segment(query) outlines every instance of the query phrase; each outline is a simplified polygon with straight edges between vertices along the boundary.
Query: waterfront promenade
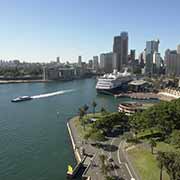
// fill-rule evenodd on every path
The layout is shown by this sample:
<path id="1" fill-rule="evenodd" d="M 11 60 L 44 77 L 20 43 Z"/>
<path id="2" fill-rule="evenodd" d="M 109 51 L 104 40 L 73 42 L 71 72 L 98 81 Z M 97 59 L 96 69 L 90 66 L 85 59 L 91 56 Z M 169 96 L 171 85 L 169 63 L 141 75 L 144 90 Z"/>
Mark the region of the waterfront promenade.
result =
<path id="1" fill-rule="evenodd" d="M 120 98 L 125 97 L 138 100 L 155 100 L 170 101 L 178 98 L 178 96 L 172 95 L 164 92 L 154 93 L 147 93 L 133 92 L 131 93 L 122 93 L 114 95 L 115 98 Z"/>
<path id="2" fill-rule="evenodd" d="M 75 118 L 72 118 L 67 124 L 69 133 L 70 135 L 73 148 L 77 162 L 80 162 L 83 157 L 81 153 L 81 151 L 82 147 L 85 151 L 84 153 L 90 157 L 86 162 L 88 166 L 83 175 L 85 177 L 91 177 L 91 180 L 101 180 L 105 179 L 105 178 L 101 171 L 101 163 L 99 157 L 99 155 L 105 154 L 108 158 L 114 159 L 112 163 L 113 167 L 111 171 L 107 174 L 110 176 L 116 177 L 116 179 L 130 180 L 133 178 L 137 180 L 141 179 L 139 177 L 134 170 L 129 159 L 125 150 L 124 147 L 125 142 L 122 140 L 121 136 L 108 138 L 108 140 L 107 141 L 102 143 L 100 148 L 94 147 L 96 146 L 91 145 L 92 142 L 85 142 L 79 133 L 75 124 Z"/>

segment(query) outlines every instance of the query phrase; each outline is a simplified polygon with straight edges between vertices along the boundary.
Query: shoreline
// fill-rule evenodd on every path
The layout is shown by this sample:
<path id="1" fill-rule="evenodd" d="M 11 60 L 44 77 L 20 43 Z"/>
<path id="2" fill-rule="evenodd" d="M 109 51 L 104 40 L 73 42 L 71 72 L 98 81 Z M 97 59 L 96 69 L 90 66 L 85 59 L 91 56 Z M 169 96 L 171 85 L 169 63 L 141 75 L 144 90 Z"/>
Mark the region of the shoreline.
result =
<path id="1" fill-rule="evenodd" d="M 7 84 L 20 83 L 38 83 L 43 82 L 41 83 L 53 82 L 50 80 L 44 80 L 40 79 L 38 80 L 0 80 L 0 84 Z"/>
<path id="2" fill-rule="evenodd" d="M 71 142 L 73 150 L 77 163 L 80 163 L 82 160 L 80 156 L 80 154 L 77 149 L 76 146 L 77 148 L 75 141 L 74 136 L 73 138 L 72 130 L 70 126 L 70 121 L 72 121 L 72 119 L 70 119 L 67 123 L 67 127 Z"/>
<path id="3" fill-rule="evenodd" d="M 116 98 L 128 98 L 136 100 L 153 100 L 166 101 L 170 101 L 178 98 L 175 97 L 170 95 L 165 94 L 165 93 L 163 94 L 162 92 L 156 93 L 139 92 L 133 92 L 131 93 L 123 93 L 112 95 Z"/>
<path id="4" fill-rule="evenodd" d="M 88 79 L 93 77 L 85 77 L 83 78 L 68 79 L 51 80 L 37 79 L 30 79 L 32 80 L 28 79 L 24 79 L 26 80 L 21 79 L 15 80 L 11 79 L 13 80 L 2 80 L 1 78 L 0 83 L 1 84 L 11 84 L 15 83 L 13 84 L 18 83 L 16 84 L 21 83 L 42 83 L 57 82 L 63 82 L 77 80 Z"/>
<path id="5" fill-rule="evenodd" d="M 83 135 L 78 132 L 76 121 L 77 116 L 73 116 L 75 117 L 70 118 L 67 123 L 68 132 L 70 137 L 73 149 L 73 150 L 77 164 L 74 169 L 72 174 L 70 174 L 70 177 L 74 177 L 72 176 L 77 172 L 81 165 L 86 168 L 81 176 L 84 179 L 92 178 L 90 179 L 95 180 L 100 180 L 105 179 L 105 175 L 101 173 L 101 166 L 99 157 L 101 154 L 105 154 L 108 158 L 109 157 L 113 158 L 113 164 L 114 164 L 121 168 L 117 169 L 115 168 L 111 169 L 109 173 L 118 177 L 128 178 L 129 179 L 135 176 L 137 180 L 139 180 L 140 179 L 135 172 L 133 167 L 129 165 L 130 162 L 126 159 L 127 154 L 125 151 L 124 146 L 122 146 L 123 142 L 121 138 L 112 138 L 108 139 L 105 143 L 102 143 L 106 146 L 101 148 L 94 146 L 91 143 L 93 142 L 82 142 L 84 141 L 81 136 Z M 112 150 L 113 149 L 109 150 L 104 147 L 108 146 L 117 147 L 116 151 Z M 81 149 L 82 147 L 85 151 L 84 150 L 85 155 L 81 154 Z M 123 170 L 124 174 L 122 176 L 122 172 Z M 120 157 L 121 161 L 119 159 Z"/>

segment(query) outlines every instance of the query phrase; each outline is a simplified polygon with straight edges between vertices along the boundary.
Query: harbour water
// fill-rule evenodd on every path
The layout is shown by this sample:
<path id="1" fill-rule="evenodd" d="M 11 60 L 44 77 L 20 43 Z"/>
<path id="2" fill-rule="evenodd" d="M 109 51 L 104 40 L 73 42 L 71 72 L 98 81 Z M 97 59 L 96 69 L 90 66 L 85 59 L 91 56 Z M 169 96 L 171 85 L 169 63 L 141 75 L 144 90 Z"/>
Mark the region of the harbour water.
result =
<path id="1" fill-rule="evenodd" d="M 66 125 L 67 120 L 78 112 L 78 108 L 85 104 L 90 105 L 93 100 L 94 100 L 98 103 L 97 110 L 101 108 L 102 106 L 111 111 L 117 110 L 118 103 L 124 101 L 129 101 L 129 99 L 116 99 L 110 96 L 98 95 L 97 96 L 95 88 L 96 80 L 94 79 L 87 79 L 83 80 L 79 80 L 66 82 L 37 83 L 11 84 L 0 85 L 0 179 L 5 180 L 61 180 L 66 179 L 66 170 L 68 164 L 75 165 L 75 161 Z M 26 95 L 35 97 L 32 100 L 18 103 L 11 103 L 11 99 L 21 95 Z M 93 109 L 90 107 L 89 112 Z"/>

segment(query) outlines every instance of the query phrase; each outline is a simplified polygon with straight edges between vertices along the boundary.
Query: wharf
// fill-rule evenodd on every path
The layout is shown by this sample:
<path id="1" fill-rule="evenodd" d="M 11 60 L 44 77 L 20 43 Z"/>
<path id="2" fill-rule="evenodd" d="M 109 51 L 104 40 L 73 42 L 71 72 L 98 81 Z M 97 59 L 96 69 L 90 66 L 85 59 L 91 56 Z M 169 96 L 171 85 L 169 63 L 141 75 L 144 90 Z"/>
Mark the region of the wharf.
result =
<path id="1" fill-rule="evenodd" d="M 126 97 L 134 99 L 143 100 L 150 100 L 150 99 L 154 100 L 158 100 L 159 99 L 159 95 L 155 93 L 136 93 L 132 92 L 134 93 L 121 93 L 117 95 L 114 95 L 114 97 L 118 98 L 122 97 Z"/>

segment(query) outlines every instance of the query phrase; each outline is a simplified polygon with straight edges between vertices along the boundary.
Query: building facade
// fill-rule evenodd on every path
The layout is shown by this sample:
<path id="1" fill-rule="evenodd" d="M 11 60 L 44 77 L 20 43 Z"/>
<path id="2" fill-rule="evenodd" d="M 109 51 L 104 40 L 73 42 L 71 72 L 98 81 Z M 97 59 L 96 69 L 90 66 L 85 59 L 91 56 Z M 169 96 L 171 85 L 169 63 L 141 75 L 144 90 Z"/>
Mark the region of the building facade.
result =
<path id="1" fill-rule="evenodd" d="M 167 75 L 172 76 L 177 75 L 175 76 L 180 76 L 180 53 L 178 51 L 174 50 L 168 50 L 170 49 L 166 50 L 165 55 L 166 72 Z"/>
<path id="2" fill-rule="evenodd" d="M 93 62 L 92 66 L 93 70 L 96 70 L 96 72 L 99 68 L 98 56 L 93 56 Z"/>
<path id="3" fill-rule="evenodd" d="M 153 58 L 155 51 L 157 54 L 159 49 L 159 45 L 160 41 L 158 39 L 157 41 L 153 40 L 151 41 L 147 41 L 146 44 L 146 48 L 145 52 L 146 51 L 145 66 L 145 70 L 146 74 L 148 74 L 153 75 L 151 74 L 156 73 L 154 72 L 153 63 Z"/>
<path id="4" fill-rule="evenodd" d="M 82 64 L 82 56 L 78 56 L 78 65 L 81 66 Z"/>
<path id="5" fill-rule="evenodd" d="M 104 53 L 100 55 L 100 68 L 103 72 L 107 73 L 111 73 L 113 70 L 113 53 L 111 52 L 109 53 Z"/>
<path id="6" fill-rule="evenodd" d="M 126 32 L 122 32 L 120 36 L 116 36 L 114 37 L 113 48 L 113 53 L 115 53 L 116 59 L 116 63 L 113 64 L 116 64 L 116 68 L 119 72 L 122 68 L 122 67 L 128 64 L 128 33 Z"/>

